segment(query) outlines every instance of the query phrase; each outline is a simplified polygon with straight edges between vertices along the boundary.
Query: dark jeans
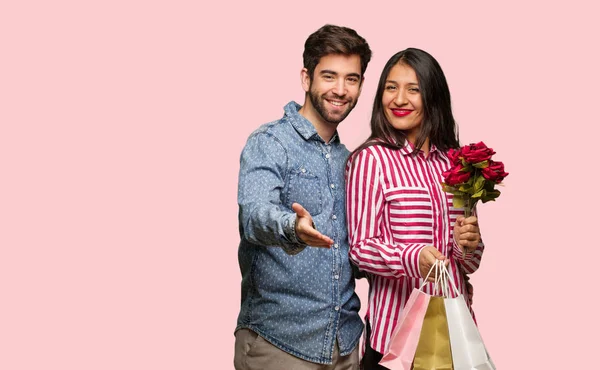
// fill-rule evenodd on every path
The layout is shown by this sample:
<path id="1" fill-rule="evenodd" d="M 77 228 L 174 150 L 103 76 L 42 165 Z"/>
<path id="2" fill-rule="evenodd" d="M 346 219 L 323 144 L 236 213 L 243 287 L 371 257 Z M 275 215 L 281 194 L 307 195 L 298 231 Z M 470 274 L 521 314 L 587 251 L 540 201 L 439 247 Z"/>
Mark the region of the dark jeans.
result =
<path id="1" fill-rule="evenodd" d="M 370 339 L 371 329 L 369 321 L 367 319 L 366 324 L 366 341 L 365 352 L 364 356 L 362 360 L 361 369 L 364 370 L 389 370 L 388 368 L 378 364 L 384 355 L 374 350 L 370 345 Z"/>

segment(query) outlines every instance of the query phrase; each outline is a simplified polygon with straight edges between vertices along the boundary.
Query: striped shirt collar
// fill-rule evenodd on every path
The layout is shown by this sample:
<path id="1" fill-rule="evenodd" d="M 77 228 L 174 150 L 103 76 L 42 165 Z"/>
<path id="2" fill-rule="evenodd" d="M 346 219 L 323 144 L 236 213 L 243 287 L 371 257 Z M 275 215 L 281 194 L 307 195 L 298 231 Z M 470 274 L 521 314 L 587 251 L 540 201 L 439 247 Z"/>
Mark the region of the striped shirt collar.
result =
<path id="1" fill-rule="evenodd" d="M 415 148 L 414 145 L 407 140 L 405 140 L 405 142 L 404 147 L 400 149 L 400 152 L 405 156 L 413 153 Z M 436 152 L 440 152 L 434 144 L 430 144 L 430 154 Z M 422 152 L 422 148 L 420 151 Z"/>

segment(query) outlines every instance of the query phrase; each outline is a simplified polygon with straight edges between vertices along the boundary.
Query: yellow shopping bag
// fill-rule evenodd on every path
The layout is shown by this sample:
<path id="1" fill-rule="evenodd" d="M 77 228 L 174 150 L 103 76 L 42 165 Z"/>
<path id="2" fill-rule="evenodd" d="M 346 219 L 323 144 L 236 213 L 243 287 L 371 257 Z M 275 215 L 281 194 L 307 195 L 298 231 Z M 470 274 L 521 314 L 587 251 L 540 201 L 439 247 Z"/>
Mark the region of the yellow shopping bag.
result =
<path id="1" fill-rule="evenodd" d="M 445 307 L 443 297 L 431 296 L 425 316 L 414 359 L 413 366 L 414 370 L 453 370 L 452 354 L 450 344 L 449 333 Z"/>

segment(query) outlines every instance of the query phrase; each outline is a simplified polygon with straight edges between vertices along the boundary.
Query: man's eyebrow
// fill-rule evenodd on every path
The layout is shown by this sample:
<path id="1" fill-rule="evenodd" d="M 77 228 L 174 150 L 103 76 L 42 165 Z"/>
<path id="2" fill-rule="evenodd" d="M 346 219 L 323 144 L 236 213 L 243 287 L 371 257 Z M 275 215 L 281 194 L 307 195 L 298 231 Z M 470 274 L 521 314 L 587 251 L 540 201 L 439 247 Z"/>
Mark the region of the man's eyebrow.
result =
<path id="1" fill-rule="evenodd" d="M 329 74 L 336 75 L 337 77 L 338 73 L 337 72 L 330 70 L 323 70 L 319 72 L 321 75 L 324 74 Z M 361 75 L 358 73 L 351 73 L 346 76 L 347 77 L 356 77 L 359 79 L 361 79 Z"/>

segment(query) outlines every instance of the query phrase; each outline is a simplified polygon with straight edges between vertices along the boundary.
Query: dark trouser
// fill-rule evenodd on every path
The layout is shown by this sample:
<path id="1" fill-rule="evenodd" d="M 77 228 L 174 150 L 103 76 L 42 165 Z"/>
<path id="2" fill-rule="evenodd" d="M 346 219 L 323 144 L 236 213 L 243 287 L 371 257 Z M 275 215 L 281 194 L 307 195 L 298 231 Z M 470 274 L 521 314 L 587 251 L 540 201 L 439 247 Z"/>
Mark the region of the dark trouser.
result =
<path id="1" fill-rule="evenodd" d="M 378 364 L 384 355 L 374 350 L 370 345 L 370 339 L 371 329 L 369 321 L 367 319 L 366 324 L 366 343 L 364 356 L 362 360 L 361 369 L 366 370 L 389 370 L 388 368 Z"/>

